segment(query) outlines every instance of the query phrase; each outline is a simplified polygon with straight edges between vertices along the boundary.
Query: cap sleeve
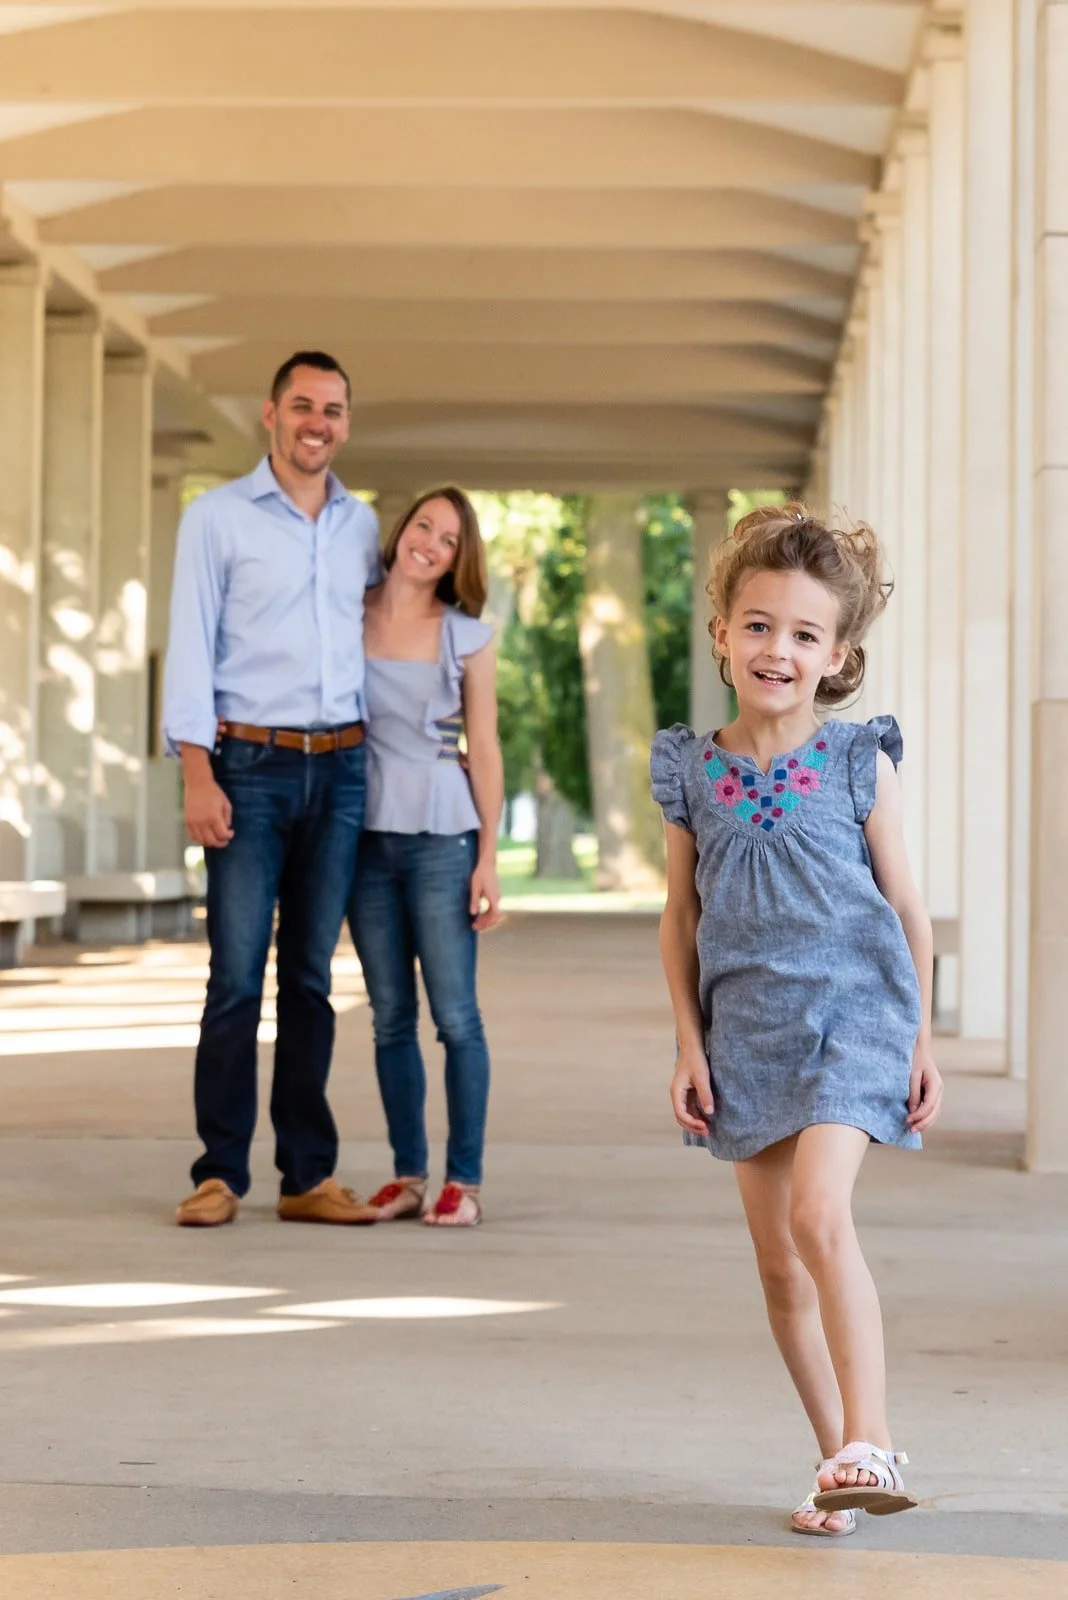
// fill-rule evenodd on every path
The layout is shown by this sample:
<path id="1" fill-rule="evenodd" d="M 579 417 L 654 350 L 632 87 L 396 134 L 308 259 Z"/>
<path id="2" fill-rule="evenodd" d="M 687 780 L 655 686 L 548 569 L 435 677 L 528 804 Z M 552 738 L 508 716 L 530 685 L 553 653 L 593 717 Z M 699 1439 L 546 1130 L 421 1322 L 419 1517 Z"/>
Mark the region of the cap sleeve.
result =
<path id="1" fill-rule="evenodd" d="M 426 726 L 428 735 L 435 737 L 440 734 L 439 723 L 460 714 L 462 706 L 462 689 L 466 658 L 477 653 L 493 638 L 493 626 L 450 606 L 445 612 L 442 621 L 441 650 L 441 680 L 437 692 L 431 696 L 427 709 Z"/>
<path id="2" fill-rule="evenodd" d="M 658 732 L 653 740 L 650 755 L 651 786 L 653 798 L 660 806 L 667 821 L 693 831 L 682 781 L 682 764 L 685 753 L 695 738 L 694 730 L 682 724 L 676 724 L 672 728 Z"/>
<path id="3" fill-rule="evenodd" d="M 897 767 L 903 758 L 903 742 L 899 725 L 894 717 L 888 715 L 871 719 L 867 724 L 858 726 L 849 753 L 850 783 L 856 819 L 860 823 L 865 822 L 873 809 L 876 797 L 877 757 L 880 750 L 884 751 Z"/>

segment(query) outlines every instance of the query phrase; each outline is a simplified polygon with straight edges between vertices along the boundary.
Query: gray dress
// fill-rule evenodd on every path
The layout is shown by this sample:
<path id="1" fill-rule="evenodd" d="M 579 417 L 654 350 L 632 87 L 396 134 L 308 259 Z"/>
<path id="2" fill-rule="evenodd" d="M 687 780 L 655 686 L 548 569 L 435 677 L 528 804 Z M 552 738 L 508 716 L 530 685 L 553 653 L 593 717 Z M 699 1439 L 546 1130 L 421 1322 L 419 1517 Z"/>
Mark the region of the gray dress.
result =
<path id="1" fill-rule="evenodd" d="M 751 758 L 732 754 L 680 724 L 657 734 L 651 752 L 652 790 L 667 819 L 695 835 L 698 857 L 700 1000 L 715 1105 L 708 1136 L 685 1135 L 724 1160 L 743 1160 L 812 1124 L 835 1123 L 859 1127 L 877 1141 L 915 1148 L 922 1142 L 906 1125 L 908 1086 L 921 1009 L 918 980 L 900 920 L 875 883 L 863 825 L 875 802 L 877 753 L 881 747 L 898 764 L 903 747 L 895 719 L 883 716 L 863 725 L 829 720 L 803 747 L 775 759 L 765 775 Z"/>
<path id="2" fill-rule="evenodd" d="M 466 658 L 484 647 L 493 635 L 492 627 L 449 606 L 442 617 L 439 660 L 367 659 L 364 695 L 367 714 L 367 800 L 364 827 L 368 831 L 454 835 L 479 829 L 480 822 L 467 775 L 458 762 L 458 743 L 462 727 L 462 686 Z"/>

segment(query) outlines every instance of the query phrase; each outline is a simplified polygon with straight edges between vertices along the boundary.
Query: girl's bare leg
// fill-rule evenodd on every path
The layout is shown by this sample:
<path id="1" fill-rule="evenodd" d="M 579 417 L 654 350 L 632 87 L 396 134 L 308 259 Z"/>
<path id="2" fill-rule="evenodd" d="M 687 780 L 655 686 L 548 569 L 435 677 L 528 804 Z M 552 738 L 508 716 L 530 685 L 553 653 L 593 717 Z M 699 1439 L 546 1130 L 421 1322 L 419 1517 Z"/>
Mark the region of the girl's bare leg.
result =
<path id="1" fill-rule="evenodd" d="M 816 1286 L 796 1250 L 790 1231 L 791 1183 L 796 1137 L 774 1145 L 748 1161 L 736 1163 L 735 1172 L 757 1258 L 771 1329 L 816 1436 L 820 1457 L 832 1457 L 844 1444 L 842 1401 L 821 1321 Z M 796 1513 L 794 1520 L 801 1528 L 827 1526 L 830 1531 L 841 1531 L 848 1523 L 843 1512 L 828 1513 L 814 1510 Z"/>
<path id="2" fill-rule="evenodd" d="M 798 1135 L 793 1157 L 789 1230 L 799 1255 L 815 1284 L 824 1334 L 843 1407 L 843 1441 L 865 1441 L 886 1449 L 892 1448 L 886 1416 L 885 1359 L 881 1310 L 875 1285 L 860 1248 L 852 1218 L 851 1203 L 854 1184 L 870 1140 L 861 1129 L 825 1123 L 807 1128 Z M 875 1482 L 871 1475 L 850 1467 L 827 1479 L 825 1486 Z"/>

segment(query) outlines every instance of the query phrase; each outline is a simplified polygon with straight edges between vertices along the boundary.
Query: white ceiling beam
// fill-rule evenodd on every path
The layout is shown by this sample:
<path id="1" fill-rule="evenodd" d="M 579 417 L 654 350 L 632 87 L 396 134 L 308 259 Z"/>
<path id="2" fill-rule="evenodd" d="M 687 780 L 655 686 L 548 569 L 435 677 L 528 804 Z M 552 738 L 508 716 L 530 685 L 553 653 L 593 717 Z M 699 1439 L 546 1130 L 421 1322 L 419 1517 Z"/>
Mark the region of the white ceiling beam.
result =
<path id="1" fill-rule="evenodd" d="M 88 122 L 8 139 L 0 144 L 0 179 L 195 183 L 209 174 L 213 184 L 342 184 L 562 188 L 743 188 L 821 183 L 872 184 L 878 167 L 873 158 L 826 143 L 723 117 L 688 111 L 509 110 L 321 108 L 159 108 L 96 117 Z"/>
<path id="2" fill-rule="evenodd" d="M 267 260 L 257 249 L 188 250 L 122 265 L 103 275 L 104 284 L 114 292 L 243 295 L 253 284 L 267 282 L 278 297 L 383 300 L 459 301 L 488 300 L 594 301 L 789 300 L 804 296 L 843 300 L 851 290 L 851 279 L 775 255 L 744 252 L 554 251 L 309 250 L 295 247 L 276 249 Z"/>
<path id="3" fill-rule="evenodd" d="M 174 7 L 91 17 L 47 30 L 0 35 L 0 100 L 67 101 L 85 98 L 155 104 L 328 101 L 337 104 L 392 101 L 599 104 L 622 101 L 678 105 L 715 98 L 850 106 L 898 104 L 904 87 L 898 75 L 780 39 L 633 9 L 571 11 L 467 9 L 319 10 L 313 3 L 251 13 L 206 8 L 195 16 Z M 309 39 L 321 30 L 327 48 L 309 48 Z"/>
<path id="4" fill-rule="evenodd" d="M 75 204 L 41 222 L 42 237 L 65 244 L 286 245 L 298 241 L 306 245 L 574 248 L 771 249 L 816 243 L 854 244 L 858 227 L 852 218 L 760 193 L 729 189 L 609 189 L 596 194 L 570 189 L 504 189 L 269 186 L 241 188 L 212 184 L 167 186 Z"/>

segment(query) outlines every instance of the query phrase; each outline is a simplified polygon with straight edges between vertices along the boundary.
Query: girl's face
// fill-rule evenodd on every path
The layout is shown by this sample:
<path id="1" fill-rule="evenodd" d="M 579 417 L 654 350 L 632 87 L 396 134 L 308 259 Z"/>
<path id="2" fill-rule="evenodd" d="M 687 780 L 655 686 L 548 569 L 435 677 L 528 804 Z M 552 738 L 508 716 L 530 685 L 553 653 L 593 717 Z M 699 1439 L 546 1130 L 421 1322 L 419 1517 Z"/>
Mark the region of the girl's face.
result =
<path id="1" fill-rule="evenodd" d="M 729 619 L 716 618 L 716 649 L 728 661 L 740 706 L 772 717 L 812 708 L 821 678 L 838 673 L 848 655 L 848 642 L 838 643 L 839 602 L 821 583 L 800 571 L 753 571 L 741 584 Z"/>
<path id="2" fill-rule="evenodd" d="M 451 502 L 443 498 L 434 498 L 421 505 L 403 530 L 397 543 L 394 564 L 407 579 L 433 588 L 454 566 L 459 548 L 461 533 L 460 515 Z"/>

